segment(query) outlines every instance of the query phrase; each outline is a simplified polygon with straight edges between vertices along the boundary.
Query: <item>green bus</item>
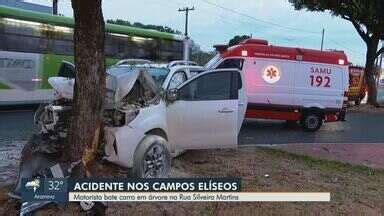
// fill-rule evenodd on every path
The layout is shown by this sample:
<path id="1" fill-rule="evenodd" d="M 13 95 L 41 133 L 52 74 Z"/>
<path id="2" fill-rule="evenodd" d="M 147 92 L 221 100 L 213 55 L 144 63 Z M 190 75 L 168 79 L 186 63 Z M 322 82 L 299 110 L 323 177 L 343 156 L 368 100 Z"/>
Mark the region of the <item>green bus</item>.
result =
<path id="1" fill-rule="evenodd" d="M 47 101 L 52 98 L 52 91 L 47 81 L 49 77 L 57 75 L 60 66 L 63 61 L 73 62 L 73 33 L 74 19 L 62 16 L 57 16 L 8 7 L 0 6 L 0 105 L 10 105 L 39 103 Z M 156 62 L 168 62 L 173 60 L 182 59 L 183 51 L 183 40 L 182 36 L 151 30 L 112 24 L 106 24 L 105 52 L 107 65 L 111 65 L 122 59 L 147 59 Z"/>

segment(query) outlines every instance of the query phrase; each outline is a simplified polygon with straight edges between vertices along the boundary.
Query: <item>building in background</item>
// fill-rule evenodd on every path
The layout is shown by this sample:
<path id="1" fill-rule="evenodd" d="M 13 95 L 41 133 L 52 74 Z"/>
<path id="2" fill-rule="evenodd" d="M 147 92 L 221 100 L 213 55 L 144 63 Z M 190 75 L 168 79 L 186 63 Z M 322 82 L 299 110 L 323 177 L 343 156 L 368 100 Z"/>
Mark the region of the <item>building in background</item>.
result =
<path id="1" fill-rule="evenodd" d="M 47 13 L 51 14 L 52 12 L 52 7 L 50 6 L 48 6 L 37 4 L 26 2 L 22 0 L 0 0 L 0 5 L 11 7 L 13 7 L 28 10 L 39 12 Z"/>

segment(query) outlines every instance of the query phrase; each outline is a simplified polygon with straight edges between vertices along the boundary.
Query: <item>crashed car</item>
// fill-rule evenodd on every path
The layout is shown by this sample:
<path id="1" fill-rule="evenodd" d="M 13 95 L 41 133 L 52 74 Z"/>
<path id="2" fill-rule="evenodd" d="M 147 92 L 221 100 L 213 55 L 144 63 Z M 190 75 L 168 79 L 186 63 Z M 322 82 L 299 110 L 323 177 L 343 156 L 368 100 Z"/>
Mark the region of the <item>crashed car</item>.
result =
<path id="1" fill-rule="evenodd" d="M 108 72 L 106 83 L 107 91 L 106 95 L 104 119 L 105 123 L 104 134 L 105 139 L 103 148 L 105 159 L 126 168 L 133 168 L 133 173 L 138 177 L 166 177 L 170 168 L 171 154 L 175 152 L 190 149 L 229 148 L 237 147 L 237 136 L 243 120 L 247 103 L 242 78 L 240 72 L 234 69 L 207 71 L 198 74 L 174 88 L 167 90 L 164 94 L 148 72 L 144 68 L 127 67 L 125 71 Z M 67 123 L 72 100 L 74 80 L 63 77 L 51 77 L 49 82 L 55 90 L 56 100 L 52 103 L 46 106 L 36 114 L 35 121 L 42 133 L 57 133 L 62 137 L 66 136 L 68 125 Z"/>

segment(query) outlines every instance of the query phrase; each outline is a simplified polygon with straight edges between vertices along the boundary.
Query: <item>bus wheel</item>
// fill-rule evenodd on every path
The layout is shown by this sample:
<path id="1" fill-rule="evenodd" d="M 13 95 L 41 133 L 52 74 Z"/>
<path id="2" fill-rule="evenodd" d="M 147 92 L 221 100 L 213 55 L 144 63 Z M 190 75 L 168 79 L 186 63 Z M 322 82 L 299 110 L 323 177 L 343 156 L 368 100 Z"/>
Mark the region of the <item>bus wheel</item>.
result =
<path id="1" fill-rule="evenodd" d="M 321 127 L 323 123 L 323 119 L 322 118 L 319 114 L 313 113 L 309 113 L 304 115 L 301 121 L 301 124 L 302 128 L 306 131 L 313 132 L 317 131 Z"/>

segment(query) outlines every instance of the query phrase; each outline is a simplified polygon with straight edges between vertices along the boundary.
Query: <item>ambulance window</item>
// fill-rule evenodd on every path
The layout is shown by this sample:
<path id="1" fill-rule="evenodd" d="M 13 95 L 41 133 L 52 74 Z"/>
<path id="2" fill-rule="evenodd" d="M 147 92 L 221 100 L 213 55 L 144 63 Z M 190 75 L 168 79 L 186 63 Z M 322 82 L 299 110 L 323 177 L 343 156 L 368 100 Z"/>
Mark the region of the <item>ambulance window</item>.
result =
<path id="1" fill-rule="evenodd" d="M 217 72 L 215 73 L 210 73 L 197 78 L 181 88 L 179 92 L 179 96 L 180 100 L 195 101 L 222 100 L 230 100 L 232 96 L 231 91 L 231 86 L 232 72 Z"/>
<path id="2" fill-rule="evenodd" d="M 230 58 L 225 60 L 221 63 L 220 64 L 217 68 L 219 69 L 228 68 L 238 68 L 236 69 L 242 70 L 244 61 L 243 59 Z"/>

